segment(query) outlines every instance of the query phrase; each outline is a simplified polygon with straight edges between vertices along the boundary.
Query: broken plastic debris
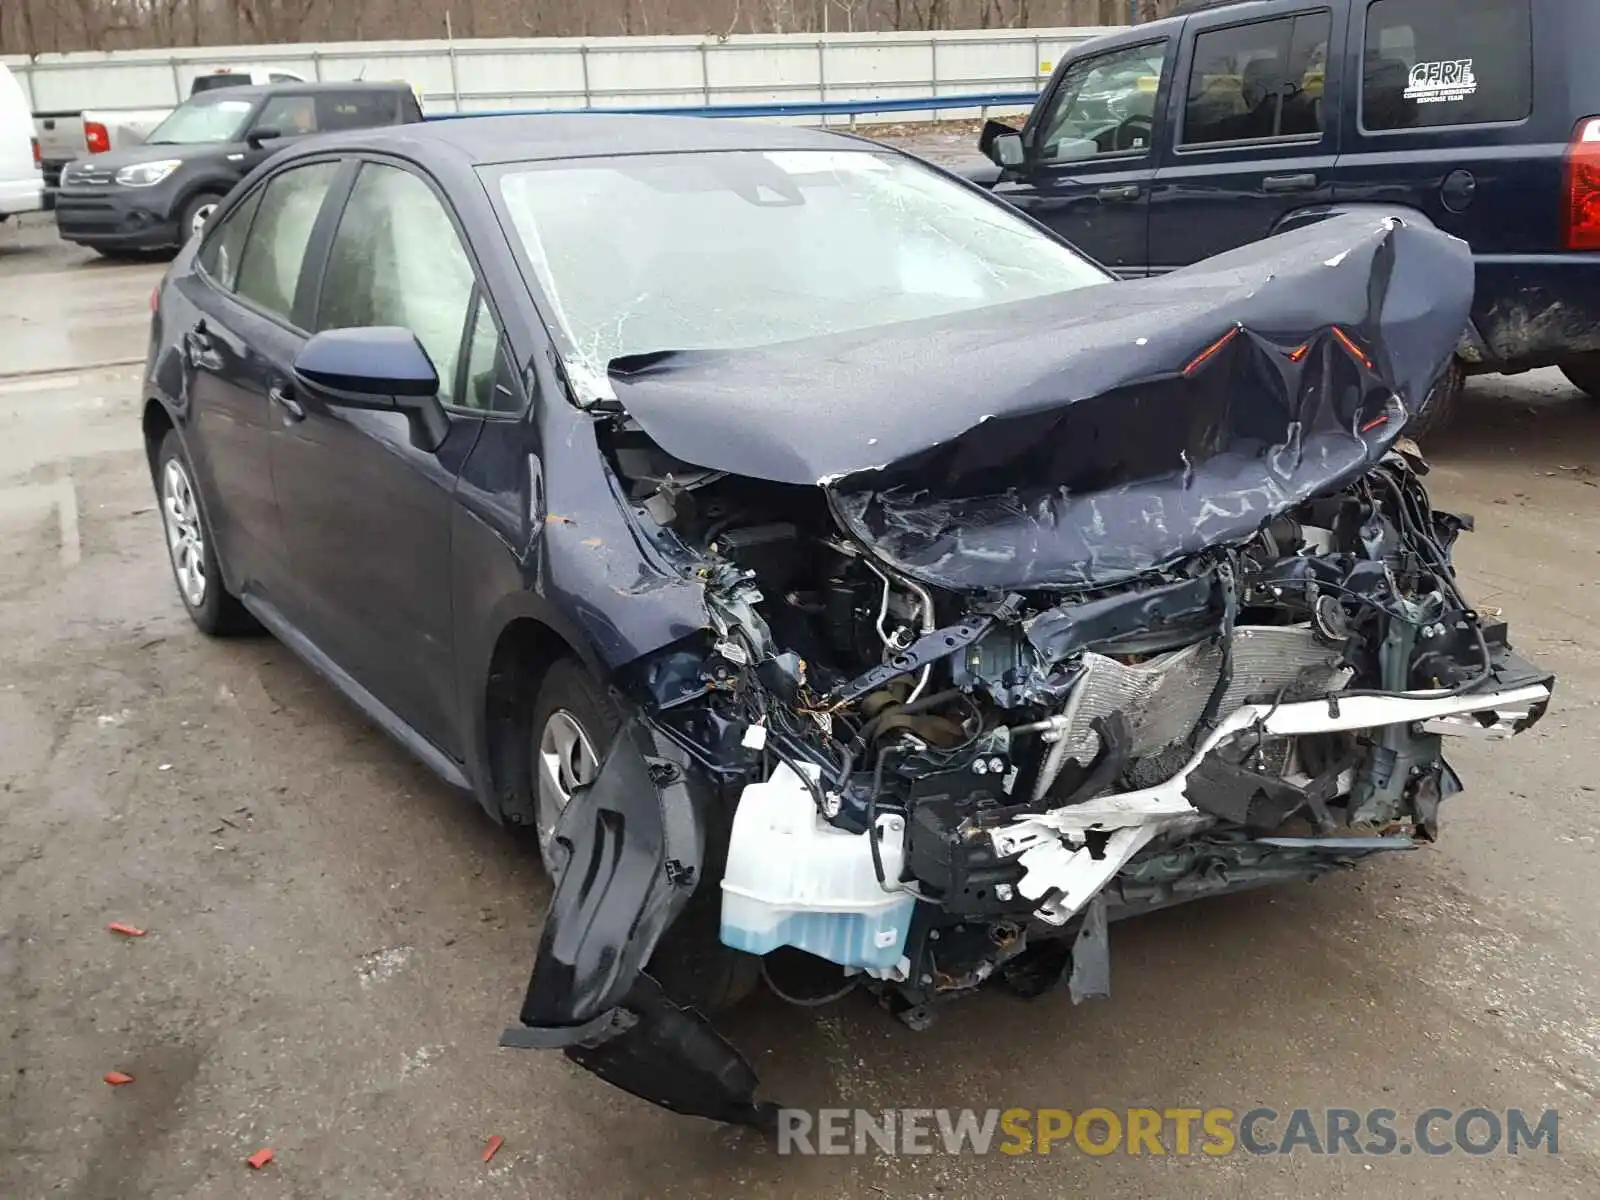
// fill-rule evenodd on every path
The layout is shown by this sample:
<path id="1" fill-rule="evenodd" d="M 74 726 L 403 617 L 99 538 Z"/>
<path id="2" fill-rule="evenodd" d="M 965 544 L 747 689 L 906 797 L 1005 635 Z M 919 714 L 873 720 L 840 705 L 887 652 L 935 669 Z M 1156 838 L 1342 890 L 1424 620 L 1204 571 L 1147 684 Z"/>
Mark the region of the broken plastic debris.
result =
<path id="1" fill-rule="evenodd" d="M 123 1072 L 114 1070 L 108 1072 L 103 1076 L 104 1082 L 112 1086 L 120 1086 L 133 1083 L 135 1078 Z"/>
<path id="2" fill-rule="evenodd" d="M 273 1160 L 274 1154 L 273 1150 L 269 1148 L 263 1148 L 248 1157 L 245 1161 L 254 1170 L 260 1170 Z"/>
<path id="3" fill-rule="evenodd" d="M 117 921 L 113 921 L 107 925 L 108 931 L 129 937 L 142 937 L 146 935 L 145 929 Z"/>
<path id="4" fill-rule="evenodd" d="M 482 1161 L 486 1163 L 490 1162 L 504 1144 L 504 1137 L 497 1135 L 490 1137 L 482 1154 Z"/>
<path id="5" fill-rule="evenodd" d="M 163 763 L 157 766 L 158 771 L 164 772 L 172 770 L 172 764 L 168 763 Z"/>

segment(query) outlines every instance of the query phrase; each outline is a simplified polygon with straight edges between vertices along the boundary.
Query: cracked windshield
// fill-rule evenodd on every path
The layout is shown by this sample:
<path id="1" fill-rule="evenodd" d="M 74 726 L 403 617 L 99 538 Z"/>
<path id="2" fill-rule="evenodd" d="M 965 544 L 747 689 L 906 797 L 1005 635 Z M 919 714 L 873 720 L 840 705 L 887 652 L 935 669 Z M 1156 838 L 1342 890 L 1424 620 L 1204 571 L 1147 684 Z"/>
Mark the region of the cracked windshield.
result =
<path id="1" fill-rule="evenodd" d="M 499 181 L 505 205 L 543 287 L 584 365 L 602 379 L 608 362 L 623 356 L 672 350 L 745 348 L 875 327 L 1007 303 L 1105 282 L 1100 269 L 985 199 L 915 163 L 866 151 L 753 151 L 647 155 L 513 169 Z"/>

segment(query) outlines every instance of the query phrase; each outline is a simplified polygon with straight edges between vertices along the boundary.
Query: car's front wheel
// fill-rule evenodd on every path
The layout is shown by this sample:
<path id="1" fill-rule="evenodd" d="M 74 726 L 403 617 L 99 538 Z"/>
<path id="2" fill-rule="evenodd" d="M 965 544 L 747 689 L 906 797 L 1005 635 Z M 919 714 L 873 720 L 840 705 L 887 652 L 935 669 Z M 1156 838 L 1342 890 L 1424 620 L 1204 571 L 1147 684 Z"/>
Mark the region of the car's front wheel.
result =
<path id="1" fill-rule="evenodd" d="M 236 598 L 226 591 L 191 466 L 176 431 L 168 431 L 161 444 L 156 464 L 156 484 L 171 567 L 179 596 L 195 625 L 205 634 L 220 636 L 254 630 L 256 624 Z"/>
<path id="2" fill-rule="evenodd" d="M 558 876 L 560 864 L 554 850 L 555 827 L 578 789 L 593 783 L 600 762 L 621 724 L 608 698 L 583 666 L 572 658 L 562 658 L 551 665 L 541 683 L 534 709 L 532 757 L 536 836 L 540 855 L 553 881 Z"/>
<path id="3" fill-rule="evenodd" d="M 221 201 L 221 197 L 213 193 L 202 192 L 191 198 L 185 206 L 180 218 L 179 234 L 181 239 L 187 240 L 199 237 L 204 231 L 206 223 L 214 213 Z"/>
<path id="4" fill-rule="evenodd" d="M 532 785 L 539 852 L 553 881 L 558 878 L 562 866 L 555 852 L 555 831 L 560 818 L 570 805 L 583 803 L 583 789 L 593 782 L 622 722 L 607 694 L 578 660 L 562 657 L 549 667 L 538 690 L 531 732 Z M 676 1003 L 706 1011 L 726 1009 L 750 993 L 759 982 L 761 959 L 722 945 L 719 935 L 720 893 L 716 880 L 707 879 L 700 886 L 656 948 L 648 969 Z M 709 840 L 720 841 L 718 831 L 708 831 Z"/>
<path id="5" fill-rule="evenodd" d="M 1600 354 L 1590 354 L 1569 360 L 1561 364 L 1560 369 L 1570 382 L 1592 400 L 1600 400 Z"/>

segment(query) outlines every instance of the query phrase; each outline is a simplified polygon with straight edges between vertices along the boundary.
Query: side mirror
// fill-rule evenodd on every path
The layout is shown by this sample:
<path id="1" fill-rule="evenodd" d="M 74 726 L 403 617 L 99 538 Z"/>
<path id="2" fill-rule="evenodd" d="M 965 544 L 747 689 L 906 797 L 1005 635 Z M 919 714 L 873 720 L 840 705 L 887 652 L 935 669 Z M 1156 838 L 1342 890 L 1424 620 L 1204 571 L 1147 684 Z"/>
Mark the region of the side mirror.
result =
<path id="1" fill-rule="evenodd" d="M 1020 132 L 1001 121 L 991 119 L 986 121 L 979 138 L 979 151 L 996 164 L 1004 168 L 1020 167 L 1026 159 Z"/>
<path id="2" fill-rule="evenodd" d="M 249 131 L 246 135 L 246 144 L 253 150 L 260 150 L 264 142 L 279 140 L 283 135 L 281 131 L 274 127 L 261 127 Z"/>
<path id="3" fill-rule="evenodd" d="M 414 446 L 429 452 L 437 450 L 451 429 L 438 397 L 438 375 L 424 348 L 410 330 L 395 326 L 326 330 L 311 338 L 296 357 L 293 370 L 298 386 L 330 406 L 403 413 L 408 417 Z"/>

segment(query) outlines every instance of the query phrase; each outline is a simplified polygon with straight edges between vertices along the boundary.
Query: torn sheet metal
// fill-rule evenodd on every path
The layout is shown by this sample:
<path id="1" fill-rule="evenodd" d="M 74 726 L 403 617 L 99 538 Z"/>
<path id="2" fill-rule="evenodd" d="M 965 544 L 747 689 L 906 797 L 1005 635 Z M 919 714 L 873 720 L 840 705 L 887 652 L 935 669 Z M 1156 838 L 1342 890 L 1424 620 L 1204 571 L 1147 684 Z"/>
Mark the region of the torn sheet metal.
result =
<path id="1" fill-rule="evenodd" d="M 777 482 L 827 485 L 842 523 L 890 564 L 927 583 L 953 588 L 1102 586 L 1252 534 L 1272 517 L 1356 478 L 1382 456 L 1426 395 L 1465 328 L 1475 280 L 1469 250 L 1452 236 L 1389 218 L 1348 216 L 1275 237 L 1160 278 L 1100 287 L 953 316 L 751 350 L 666 352 L 612 373 L 620 403 L 654 440 L 683 462 Z"/>

